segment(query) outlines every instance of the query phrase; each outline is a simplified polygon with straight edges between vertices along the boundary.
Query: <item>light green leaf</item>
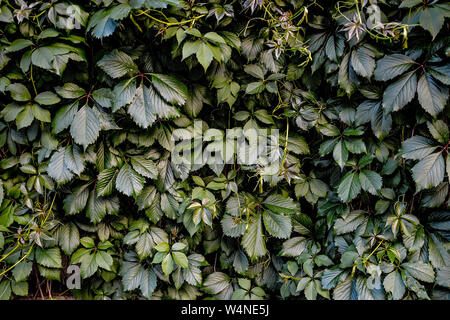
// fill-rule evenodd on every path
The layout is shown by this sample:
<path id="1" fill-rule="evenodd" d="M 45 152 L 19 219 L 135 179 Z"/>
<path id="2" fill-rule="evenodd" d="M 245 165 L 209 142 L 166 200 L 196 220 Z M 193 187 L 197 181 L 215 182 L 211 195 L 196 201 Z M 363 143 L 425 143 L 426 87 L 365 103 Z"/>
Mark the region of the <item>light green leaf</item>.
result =
<path id="1" fill-rule="evenodd" d="M 213 59 L 213 54 L 211 50 L 206 43 L 201 43 L 196 53 L 196 55 L 197 59 L 202 66 L 203 66 L 205 73 L 211 63 Z"/>
<path id="2" fill-rule="evenodd" d="M 14 83 L 9 85 L 9 86 L 5 89 L 11 93 L 11 97 L 16 101 L 21 101 L 19 102 L 28 101 L 31 99 L 31 95 L 27 88 L 23 84 L 19 83 Z"/>

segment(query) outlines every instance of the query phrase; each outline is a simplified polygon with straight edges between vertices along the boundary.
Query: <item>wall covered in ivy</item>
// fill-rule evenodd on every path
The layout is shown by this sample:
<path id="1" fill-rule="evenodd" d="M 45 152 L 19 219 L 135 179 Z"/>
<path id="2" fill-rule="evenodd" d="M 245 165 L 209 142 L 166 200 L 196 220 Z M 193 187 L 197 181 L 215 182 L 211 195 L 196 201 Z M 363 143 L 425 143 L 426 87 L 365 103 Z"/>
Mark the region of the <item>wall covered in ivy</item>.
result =
<path id="1" fill-rule="evenodd" d="M 448 299 L 450 295 L 449 103 L 450 65 L 450 2 L 438 0 L 349 0 L 345 1 L 307 0 L 118 0 L 64 1 L 0 0 L 0 299 L 49 298 L 61 295 L 84 299 L 336 299 L 340 300 L 405 299 Z M 70 277 L 79 271 L 79 284 Z M 258 147 L 269 141 L 266 150 Z"/>

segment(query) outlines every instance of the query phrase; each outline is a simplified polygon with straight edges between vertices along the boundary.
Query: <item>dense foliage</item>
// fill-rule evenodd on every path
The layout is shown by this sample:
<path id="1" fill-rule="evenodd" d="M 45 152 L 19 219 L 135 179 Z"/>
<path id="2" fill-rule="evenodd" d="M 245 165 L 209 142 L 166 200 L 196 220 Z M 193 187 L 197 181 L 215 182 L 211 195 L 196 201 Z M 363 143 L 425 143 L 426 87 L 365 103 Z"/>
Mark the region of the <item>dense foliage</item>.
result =
<path id="1" fill-rule="evenodd" d="M 80 265 L 82 289 L 70 291 L 76 298 L 91 299 L 269 299 L 449 299 L 450 290 L 449 107 L 450 57 L 449 25 L 450 3 L 439 0 L 342 1 L 308 0 L 208 0 L 203 2 L 175 0 L 138 0 L 44 1 L 0 0 L 0 300 L 27 296 L 48 296 L 66 292 L 67 266 Z M 243 166 L 234 159 L 226 165 L 175 163 L 171 157 L 176 142 L 171 137 L 190 137 L 211 127 L 220 135 L 234 127 L 279 129 L 279 141 L 273 160 L 281 169 L 275 171 L 269 162 Z M 213 149 L 214 142 L 202 141 Z"/>

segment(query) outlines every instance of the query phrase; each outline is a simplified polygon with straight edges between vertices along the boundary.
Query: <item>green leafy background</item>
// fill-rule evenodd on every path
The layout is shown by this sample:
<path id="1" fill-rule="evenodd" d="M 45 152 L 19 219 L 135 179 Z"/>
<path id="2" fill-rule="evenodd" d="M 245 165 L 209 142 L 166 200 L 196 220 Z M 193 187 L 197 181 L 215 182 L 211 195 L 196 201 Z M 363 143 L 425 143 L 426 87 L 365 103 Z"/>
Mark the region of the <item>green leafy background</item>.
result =
<path id="1" fill-rule="evenodd" d="M 74 297 L 78 299 L 396 299 L 446 299 L 450 298 L 449 119 L 450 50 L 449 29 L 450 3 L 439 0 L 346 1 L 304 0 L 210 0 L 206 1 L 156 0 L 28 1 L 0 0 L 0 299 Z M 235 157 L 228 165 L 190 165 L 173 162 L 174 142 L 171 135 L 186 139 L 213 127 L 219 135 L 234 127 L 279 129 L 281 143 L 273 150 L 281 169 L 274 171 L 270 164 L 240 165 Z M 81 268 L 81 289 L 69 290 L 66 285 L 70 275 L 66 267 L 75 264 Z M 198 129 L 193 122 L 202 121 Z M 196 140 L 189 148 L 200 145 Z"/>

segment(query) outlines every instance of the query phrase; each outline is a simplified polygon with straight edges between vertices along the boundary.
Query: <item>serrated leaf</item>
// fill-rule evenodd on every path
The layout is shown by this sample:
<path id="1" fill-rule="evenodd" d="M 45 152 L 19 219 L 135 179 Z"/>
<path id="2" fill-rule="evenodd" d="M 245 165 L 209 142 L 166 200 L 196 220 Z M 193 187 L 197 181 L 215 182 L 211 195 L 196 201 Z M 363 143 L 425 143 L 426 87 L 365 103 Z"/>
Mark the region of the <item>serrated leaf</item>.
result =
<path id="1" fill-rule="evenodd" d="M 291 235 L 292 226 L 290 217 L 287 217 L 280 214 L 276 214 L 269 211 L 263 211 L 263 217 L 264 225 L 267 231 L 273 236 L 280 239 L 286 239 Z"/>
<path id="2" fill-rule="evenodd" d="M 267 252 L 265 241 L 263 238 L 263 234 L 261 218 L 261 214 L 256 215 L 249 223 L 248 227 L 242 239 L 242 245 L 247 253 L 251 259 L 254 259 L 265 255 Z"/>
<path id="3" fill-rule="evenodd" d="M 337 192 L 342 201 L 347 202 L 351 201 L 352 200 L 360 193 L 361 187 L 359 176 L 356 172 L 348 172 L 344 177 L 339 184 Z"/>
<path id="4" fill-rule="evenodd" d="M 116 189 L 128 196 L 134 195 L 138 195 L 142 190 L 144 185 L 145 179 L 134 171 L 129 164 L 123 165 L 118 174 L 116 180 Z"/>
<path id="5" fill-rule="evenodd" d="M 99 119 L 93 109 L 87 105 L 85 105 L 76 113 L 71 124 L 70 132 L 76 143 L 83 145 L 84 149 L 89 145 L 96 141 L 99 135 L 100 129 L 100 123 Z"/>
<path id="6" fill-rule="evenodd" d="M 138 73 L 138 68 L 130 56 L 123 52 L 116 49 L 115 48 L 112 52 L 104 56 L 97 64 L 101 68 L 110 76 L 113 78 L 118 78 L 123 76 L 129 73 Z"/>
<path id="7" fill-rule="evenodd" d="M 444 108 L 447 102 L 449 93 L 448 88 L 440 86 L 428 73 L 424 73 L 420 78 L 418 82 L 417 90 L 419 102 L 424 109 L 434 117 L 444 110 Z"/>
<path id="8" fill-rule="evenodd" d="M 62 260 L 60 251 L 58 247 L 48 248 L 50 249 L 44 249 L 40 247 L 37 247 L 35 252 L 36 258 L 36 262 L 43 266 L 51 268 L 62 268 Z"/>

